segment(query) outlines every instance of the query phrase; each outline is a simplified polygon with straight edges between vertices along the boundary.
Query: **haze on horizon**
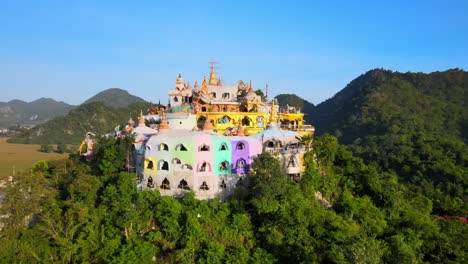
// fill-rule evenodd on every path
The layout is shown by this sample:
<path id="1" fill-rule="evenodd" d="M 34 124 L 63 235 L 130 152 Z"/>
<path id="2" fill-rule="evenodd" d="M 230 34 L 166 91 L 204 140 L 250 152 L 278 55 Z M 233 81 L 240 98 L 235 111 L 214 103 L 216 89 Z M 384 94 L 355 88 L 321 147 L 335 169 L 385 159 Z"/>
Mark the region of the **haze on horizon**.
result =
<path id="1" fill-rule="evenodd" d="M 359 75 L 373 68 L 383 68 L 399 71 L 428 72 L 453 68 L 468 69 L 468 19 L 466 12 L 468 5 L 465 1 L 389 1 L 385 4 L 378 1 L 361 1 L 355 4 L 348 1 L 331 1 L 324 3 L 309 1 L 296 1 L 287 4 L 281 1 L 234 1 L 230 2 L 204 1 L 189 3 L 182 1 L 85 1 L 6 1 L 0 7 L 0 76 L 1 102 L 16 99 L 30 101 L 43 97 L 49 97 L 72 104 L 78 104 L 100 91 L 113 87 L 122 88 L 149 101 L 167 100 L 166 92 L 174 86 L 175 79 L 180 72 L 186 81 L 200 81 L 208 71 L 208 62 L 213 59 L 219 62 L 218 72 L 226 85 L 240 80 L 252 80 L 255 89 L 263 89 L 268 81 L 271 94 L 294 93 L 316 104 L 332 96 Z"/>

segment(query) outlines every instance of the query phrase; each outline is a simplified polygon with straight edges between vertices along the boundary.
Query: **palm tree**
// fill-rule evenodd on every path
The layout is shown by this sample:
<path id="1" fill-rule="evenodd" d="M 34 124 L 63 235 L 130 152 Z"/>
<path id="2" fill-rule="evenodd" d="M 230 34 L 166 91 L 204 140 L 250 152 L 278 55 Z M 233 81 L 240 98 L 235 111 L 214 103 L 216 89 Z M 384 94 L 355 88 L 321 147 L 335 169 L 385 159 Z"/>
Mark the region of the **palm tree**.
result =
<path id="1" fill-rule="evenodd" d="M 299 142 L 305 146 L 306 153 L 307 152 L 309 152 L 312 148 L 313 136 L 311 135 L 304 135 L 302 136 L 296 136 L 296 138 Z"/>

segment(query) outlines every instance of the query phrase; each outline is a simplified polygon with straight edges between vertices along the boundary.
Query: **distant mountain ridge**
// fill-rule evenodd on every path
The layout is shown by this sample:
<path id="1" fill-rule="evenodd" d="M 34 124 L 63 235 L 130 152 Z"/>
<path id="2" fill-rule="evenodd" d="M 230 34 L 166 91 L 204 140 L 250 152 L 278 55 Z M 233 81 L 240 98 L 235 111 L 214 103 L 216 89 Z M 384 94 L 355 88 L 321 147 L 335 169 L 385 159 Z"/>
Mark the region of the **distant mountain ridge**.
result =
<path id="1" fill-rule="evenodd" d="M 23 125 L 34 125 L 45 122 L 57 116 L 68 114 L 66 113 L 77 106 L 70 105 L 64 102 L 55 100 L 50 98 L 41 98 L 28 103 L 24 101 L 15 99 L 8 102 L 0 102 L 0 127 L 7 127 L 18 124 Z"/>
<path id="2" fill-rule="evenodd" d="M 135 121 L 140 110 L 148 109 L 149 103 L 138 97 L 130 94 L 124 90 L 116 88 L 112 88 L 101 92 L 90 98 L 80 105 L 71 111 L 66 115 L 58 117 L 36 126 L 30 130 L 11 138 L 9 142 L 15 143 L 38 144 L 65 143 L 76 144 L 83 138 L 85 133 L 89 131 L 98 134 L 104 134 L 112 131 L 118 124 L 123 125 L 129 117 L 129 113 L 133 113 Z"/>
<path id="3" fill-rule="evenodd" d="M 98 93 L 90 98 L 83 103 L 84 104 L 95 102 L 101 102 L 107 106 L 116 108 L 125 107 L 135 103 L 142 103 L 147 102 L 141 98 L 131 94 L 127 91 L 119 88 L 111 88 Z"/>
<path id="4" fill-rule="evenodd" d="M 454 69 L 441 72 L 425 73 L 403 73 L 380 69 L 375 69 L 369 71 L 350 82 L 346 87 L 331 98 L 317 105 L 311 113 L 313 122 L 316 127 L 318 134 L 328 133 L 340 135 L 340 141 L 346 144 L 352 143 L 356 140 L 372 135 L 384 135 L 388 133 L 400 133 L 406 129 L 417 129 L 435 136 L 450 137 L 468 142 L 468 72 L 458 69 Z"/>

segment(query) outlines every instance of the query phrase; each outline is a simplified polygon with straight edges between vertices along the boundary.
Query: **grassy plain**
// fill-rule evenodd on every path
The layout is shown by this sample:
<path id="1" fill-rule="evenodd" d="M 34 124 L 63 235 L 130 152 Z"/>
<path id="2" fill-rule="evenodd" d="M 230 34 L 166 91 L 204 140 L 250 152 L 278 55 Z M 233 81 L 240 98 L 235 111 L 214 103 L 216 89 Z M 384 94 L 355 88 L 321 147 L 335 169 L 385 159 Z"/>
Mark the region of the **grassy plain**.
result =
<path id="1" fill-rule="evenodd" d="M 14 166 L 16 172 L 23 171 L 30 168 L 33 164 L 39 160 L 49 160 L 66 158 L 69 154 L 45 153 L 39 152 L 40 145 L 30 144 L 15 144 L 7 143 L 7 138 L 0 138 L 0 179 L 4 178 L 11 174 Z"/>

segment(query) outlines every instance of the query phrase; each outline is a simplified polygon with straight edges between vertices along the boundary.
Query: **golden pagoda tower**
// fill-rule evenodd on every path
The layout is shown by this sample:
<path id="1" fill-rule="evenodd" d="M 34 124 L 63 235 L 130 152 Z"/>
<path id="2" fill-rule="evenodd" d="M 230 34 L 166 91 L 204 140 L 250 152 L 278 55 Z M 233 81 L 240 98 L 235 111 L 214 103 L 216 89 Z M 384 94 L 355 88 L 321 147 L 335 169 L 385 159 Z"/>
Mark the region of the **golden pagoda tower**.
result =
<path id="1" fill-rule="evenodd" d="M 214 62 L 212 62 L 210 68 L 211 69 L 210 74 L 209 85 L 217 85 L 218 82 L 217 81 L 216 75 L 215 71 Z"/>

